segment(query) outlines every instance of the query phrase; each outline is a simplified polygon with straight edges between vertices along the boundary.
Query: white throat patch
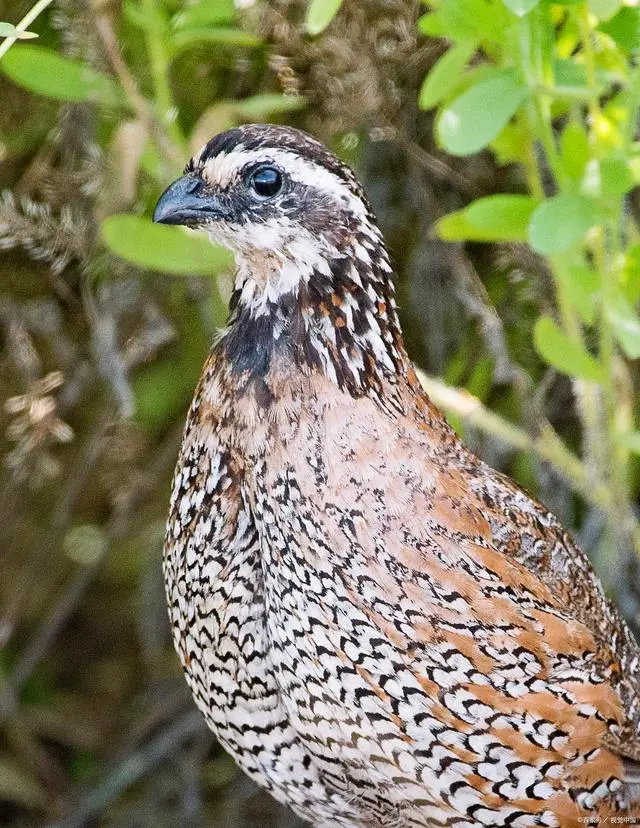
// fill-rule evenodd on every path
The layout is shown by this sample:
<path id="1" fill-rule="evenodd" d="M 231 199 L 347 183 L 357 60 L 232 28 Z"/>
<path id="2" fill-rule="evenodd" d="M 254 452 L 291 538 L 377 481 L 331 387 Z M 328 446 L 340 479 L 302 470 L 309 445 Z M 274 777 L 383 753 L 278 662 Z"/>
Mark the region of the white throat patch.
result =
<path id="1" fill-rule="evenodd" d="M 278 219 L 256 226 L 245 227 L 246 238 L 240 228 L 234 250 L 238 271 L 234 288 L 241 291 L 240 301 L 255 317 L 269 312 L 284 295 L 291 294 L 296 297 L 302 284 L 308 283 L 314 272 L 330 276 L 330 269 L 327 259 L 340 257 L 339 251 L 324 239 L 320 239 L 296 225 L 295 236 L 291 224 Z M 209 232 L 212 240 L 217 241 L 215 232 Z"/>

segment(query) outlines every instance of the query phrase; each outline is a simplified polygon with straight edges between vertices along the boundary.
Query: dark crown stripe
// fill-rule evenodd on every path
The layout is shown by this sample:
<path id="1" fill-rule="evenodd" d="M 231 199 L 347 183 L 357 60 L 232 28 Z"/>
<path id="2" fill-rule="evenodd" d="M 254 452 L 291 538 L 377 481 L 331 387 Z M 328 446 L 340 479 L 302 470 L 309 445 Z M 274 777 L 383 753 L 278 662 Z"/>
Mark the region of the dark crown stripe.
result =
<path id="1" fill-rule="evenodd" d="M 199 159 L 200 165 L 222 153 L 230 153 L 241 145 L 243 150 L 250 151 L 259 149 L 288 150 L 294 151 L 300 157 L 322 166 L 337 176 L 360 195 L 362 191 L 351 169 L 340 162 L 338 158 L 308 133 L 294 128 L 274 125 L 251 124 L 231 129 L 217 135 L 207 143 Z M 184 172 L 193 172 L 195 167 L 192 158 Z"/>

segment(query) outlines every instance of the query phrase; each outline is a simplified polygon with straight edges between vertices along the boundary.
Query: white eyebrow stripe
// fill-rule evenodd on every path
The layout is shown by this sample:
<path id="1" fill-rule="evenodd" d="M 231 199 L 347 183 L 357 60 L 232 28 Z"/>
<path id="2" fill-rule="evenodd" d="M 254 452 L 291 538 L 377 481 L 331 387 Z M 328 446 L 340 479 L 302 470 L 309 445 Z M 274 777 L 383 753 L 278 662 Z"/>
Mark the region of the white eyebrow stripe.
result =
<path id="1" fill-rule="evenodd" d="M 239 144 L 229 153 L 222 152 L 206 161 L 203 166 L 208 181 L 222 187 L 228 185 L 247 166 L 253 163 L 272 163 L 283 171 L 295 182 L 327 192 L 337 198 L 346 200 L 352 213 L 365 217 L 366 209 L 361 199 L 352 193 L 347 183 L 334 173 L 322 166 L 299 156 L 296 152 L 274 148 L 263 148 L 255 150 L 243 150 Z"/>

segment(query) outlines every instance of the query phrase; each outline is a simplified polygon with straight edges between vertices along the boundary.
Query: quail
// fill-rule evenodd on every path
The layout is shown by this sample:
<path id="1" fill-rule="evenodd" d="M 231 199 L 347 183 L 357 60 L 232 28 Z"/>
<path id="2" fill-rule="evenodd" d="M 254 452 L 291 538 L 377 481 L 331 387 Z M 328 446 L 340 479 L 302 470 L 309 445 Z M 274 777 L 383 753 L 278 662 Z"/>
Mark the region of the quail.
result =
<path id="1" fill-rule="evenodd" d="M 215 136 L 158 201 L 153 220 L 201 229 L 233 251 L 238 269 L 227 323 L 208 356 L 190 409 L 174 479 L 164 554 L 164 573 L 174 642 L 195 700 L 220 743 L 256 782 L 315 826 L 351 828 L 402 828 L 406 826 L 578 826 L 591 820 L 640 821 L 640 648 L 573 539 L 544 507 L 468 451 L 423 391 L 402 341 L 388 252 L 367 199 L 352 171 L 307 133 L 279 125 L 245 125 Z"/>

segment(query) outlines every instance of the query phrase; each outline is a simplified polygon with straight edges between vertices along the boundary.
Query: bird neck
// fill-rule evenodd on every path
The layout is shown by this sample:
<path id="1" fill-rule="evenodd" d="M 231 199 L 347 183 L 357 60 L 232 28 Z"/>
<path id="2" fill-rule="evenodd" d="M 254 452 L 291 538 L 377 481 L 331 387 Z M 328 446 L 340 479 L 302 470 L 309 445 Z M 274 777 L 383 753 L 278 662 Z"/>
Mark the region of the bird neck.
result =
<path id="1" fill-rule="evenodd" d="M 378 392 L 389 382 L 396 382 L 409 371 L 410 365 L 404 346 L 397 313 L 389 258 L 378 229 L 367 224 L 367 229 L 353 230 L 340 238 L 324 238 L 322 244 L 298 237 L 286 247 L 286 254 L 239 255 L 236 288 L 232 297 L 229 325 L 219 342 L 233 369 L 239 373 L 265 377 L 276 363 L 291 362 L 306 374 L 320 372 L 341 388 L 356 396 Z"/>

